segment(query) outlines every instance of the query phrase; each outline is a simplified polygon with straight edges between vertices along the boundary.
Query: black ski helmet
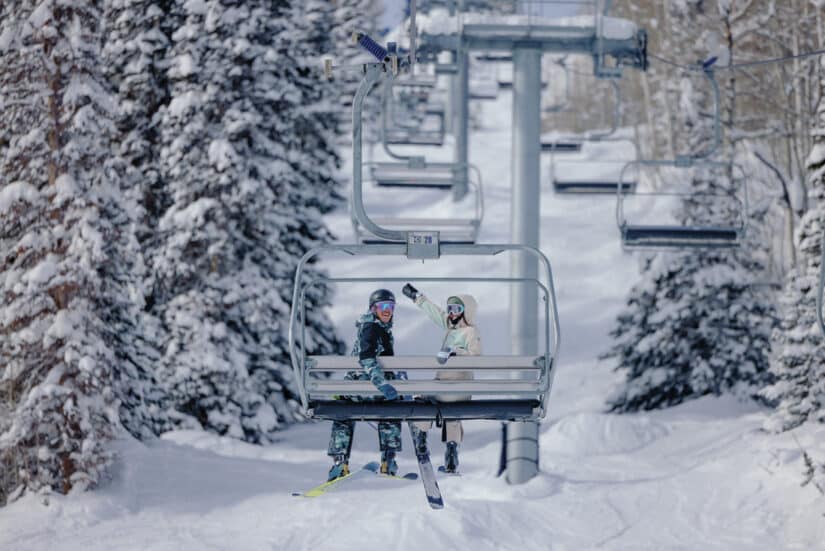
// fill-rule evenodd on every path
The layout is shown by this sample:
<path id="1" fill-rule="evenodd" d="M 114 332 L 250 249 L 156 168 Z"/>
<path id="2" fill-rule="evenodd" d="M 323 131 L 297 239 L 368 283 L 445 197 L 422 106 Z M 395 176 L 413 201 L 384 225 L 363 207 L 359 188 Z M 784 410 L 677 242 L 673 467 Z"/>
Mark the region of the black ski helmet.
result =
<path id="1" fill-rule="evenodd" d="M 386 289 L 378 289 L 373 291 L 369 298 L 369 308 L 371 309 L 374 304 L 378 302 L 386 301 L 390 301 L 395 302 L 395 298 L 394 294 L 390 291 Z"/>

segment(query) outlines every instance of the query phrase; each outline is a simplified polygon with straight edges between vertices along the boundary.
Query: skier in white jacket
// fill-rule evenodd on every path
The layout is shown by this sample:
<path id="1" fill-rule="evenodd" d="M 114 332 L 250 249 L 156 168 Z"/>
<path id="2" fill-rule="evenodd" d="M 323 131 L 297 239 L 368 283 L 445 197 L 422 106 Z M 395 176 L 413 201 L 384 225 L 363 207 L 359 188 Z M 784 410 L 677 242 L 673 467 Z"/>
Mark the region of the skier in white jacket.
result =
<path id="1" fill-rule="evenodd" d="M 482 355 L 480 333 L 475 325 L 475 317 L 477 310 L 477 302 L 470 294 L 456 295 L 448 297 L 446 311 L 431 301 L 408 282 L 402 289 L 403 294 L 413 300 L 416 305 L 420 307 L 433 322 L 446 331 L 438 356 L 440 363 L 445 363 L 450 355 Z M 442 433 L 442 440 L 446 442 L 446 448 L 444 460 L 444 472 L 456 473 L 458 466 L 458 448 L 463 439 L 463 428 L 460 421 L 445 421 Z M 411 425 L 416 448 L 425 451 L 427 431 L 433 422 L 418 422 Z M 474 378 L 472 372 L 459 370 L 447 369 L 437 371 L 436 380 L 466 380 Z M 447 396 L 437 397 L 442 401 L 470 400 L 469 396 Z"/>

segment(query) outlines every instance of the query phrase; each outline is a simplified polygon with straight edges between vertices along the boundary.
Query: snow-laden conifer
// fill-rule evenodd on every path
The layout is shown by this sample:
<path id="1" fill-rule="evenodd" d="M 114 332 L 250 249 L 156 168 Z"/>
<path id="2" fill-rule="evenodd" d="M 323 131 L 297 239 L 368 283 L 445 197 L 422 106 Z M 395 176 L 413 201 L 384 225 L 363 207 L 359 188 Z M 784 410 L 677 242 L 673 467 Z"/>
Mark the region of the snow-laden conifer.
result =
<path id="1" fill-rule="evenodd" d="M 764 284 L 767 270 L 767 258 L 763 207 L 749 211 L 747 232 L 739 249 L 706 249 L 659 253 L 645 258 L 641 282 L 634 287 L 613 333 L 618 342 L 612 352 L 618 359 L 618 367 L 626 376 L 626 380 L 607 401 L 611 410 L 624 411 L 667 407 L 698 396 L 728 392 L 754 395 L 771 380 L 768 371 L 771 331 L 775 317 L 772 298 Z M 738 224 L 741 207 L 732 197 L 742 198 L 743 179 L 748 174 L 746 160 L 732 155 L 730 147 L 723 147 L 713 160 L 727 162 L 727 167 L 714 168 L 698 165 L 688 170 L 674 169 L 663 173 L 662 182 L 670 191 L 686 178 L 689 183 L 686 196 L 675 211 L 675 219 L 682 225 Z M 679 109 L 685 141 L 693 153 L 706 151 L 710 144 L 713 116 L 710 87 L 697 85 L 700 79 L 683 79 Z M 697 32 L 702 16 L 697 6 L 685 4 L 674 7 L 673 17 L 683 33 Z M 734 120 L 734 105 L 728 102 L 723 107 L 722 121 Z M 735 97 L 734 93 L 723 93 L 723 98 Z"/>
<path id="2" fill-rule="evenodd" d="M 163 339 L 159 320 L 151 313 L 151 305 L 154 301 L 151 259 L 159 240 L 157 229 L 158 221 L 169 200 L 160 169 L 160 124 L 169 99 L 165 60 L 170 46 L 169 36 L 175 20 L 165 2 L 142 0 L 107 0 L 106 5 L 106 43 L 101 61 L 107 78 L 115 92 L 118 105 L 117 127 L 120 133 L 118 152 L 124 161 L 123 193 L 133 207 L 128 221 L 139 244 L 131 275 L 134 285 L 128 297 L 130 314 L 117 333 L 124 336 L 117 348 L 121 362 L 116 378 L 121 422 L 130 433 L 141 438 L 160 433 L 168 427 L 165 395 L 156 380 L 154 372 L 160 356 L 159 347 Z"/>
<path id="3" fill-rule="evenodd" d="M 331 145 L 335 106 L 324 96 L 317 54 L 310 43 L 301 3 L 180 1 L 173 6 L 184 22 L 173 34 L 168 73 L 172 98 L 162 120 L 161 178 L 166 182 L 172 202 L 159 221 L 162 243 L 153 263 L 157 274 L 157 311 L 168 333 L 161 362 L 161 375 L 183 424 L 195 422 L 206 429 L 256 442 L 270 441 L 275 430 L 296 417 L 295 389 L 288 358 L 287 332 L 294 266 L 307 249 L 331 238 L 320 217 L 340 201 L 333 175 L 337 159 Z M 315 349 L 324 352 L 339 348 L 334 332 L 322 309 L 327 293 L 322 287 L 310 293 L 309 335 Z"/>
<path id="4" fill-rule="evenodd" d="M 102 16 L 100 1 L 61 2 L 24 0 L 5 4 L 0 29 L 0 102 L 4 107 L 0 200 L 0 282 L 4 305 L 0 313 L 0 400 L 3 404 L 0 427 L 0 503 L 23 490 L 51 489 L 63 492 L 96 484 L 113 457 L 105 442 L 116 434 L 117 414 L 113 379 L 118 366 L 117 341 L 128 338 L 121 320 L 128 319 L 132 260 L 137 253 L 125 212 L 130 206 L 121 198 L 121 166 L 113 144 L 118 132 L 114 125 L 116 105 L 101 74 Z"/>
<path id="5" fill-rule="evenodd" d="M 764 396 L 777 403 L 777 411 L 767 424 L 770 430 L 788 430 L 810 419 L 825 423 L 825 348 L 816 318 L 816 296 L 821 260 L 821 243 L 825 222 L 825 78 L 821 83 L 822 93 L 815 120 L 812 126 L 813 146 L 806 161 L 810 208 L 801 219 L 796 236 L 798 256 L 796 266 L 789 271 L 781 297 L 781 324 L 774 334 L 775 358 L 770 370 L 776 378 L 775 383 L 764 391 Z M 822 63 L 825 70 L 825 58 Z"/>

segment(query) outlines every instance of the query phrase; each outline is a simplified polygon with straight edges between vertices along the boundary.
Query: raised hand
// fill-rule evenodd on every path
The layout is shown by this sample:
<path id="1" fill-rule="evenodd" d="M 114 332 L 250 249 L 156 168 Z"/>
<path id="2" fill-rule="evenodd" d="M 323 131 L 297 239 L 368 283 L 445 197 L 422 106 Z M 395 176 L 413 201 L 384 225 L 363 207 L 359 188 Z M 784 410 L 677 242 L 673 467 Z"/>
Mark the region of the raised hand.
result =
<path id="1" fill-rule="evenodd" d="M 402 293 L 406 296 L 410 298 L 411 300 L 415 301 L 420 294 L 418 290 L 409 283 L 406 283 L 402 289 Z"/>

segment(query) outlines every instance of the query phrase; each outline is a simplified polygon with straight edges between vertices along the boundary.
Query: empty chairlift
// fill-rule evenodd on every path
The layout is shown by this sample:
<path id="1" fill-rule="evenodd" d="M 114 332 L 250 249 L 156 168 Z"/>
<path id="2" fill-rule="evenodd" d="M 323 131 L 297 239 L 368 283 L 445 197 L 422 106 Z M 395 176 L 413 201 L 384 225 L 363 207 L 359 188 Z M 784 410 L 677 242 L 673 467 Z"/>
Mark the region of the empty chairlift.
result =
<path id="1" fill-rule="evenodd" d="M 634 154 L 633 158 L 606 158 L 602 155 L 586 155 L 581 158 L 572 158 L 556 159 L 554 154 L 550 157 L 549 179 L 556 194 L 606 194 L 615 195 L 620 178 L 620 171 L 630 160 L 639 160 L 639 148 L 637 143 L 629 138 L 620 138 L 616 137 L 601 140 L 592 144 L 594 147 L 603 145 L 608 146 L 623 143 L 629 144 L 633 149 Z M 622 183 L 622 193 L 634 193 L 637 186 L 636 180 L 627 178 Z M 588 152 L 590 148 L 585 148 L 584 153 Z"/>
<path id="2" fill-rule="evenodd" d="M 419 157 L 414 157 L 405 162 L 374 162 L 365 165 L 371 179 L 376 186 L 383 187 L 426 188 L 449 190 L 453 188 L 461 178 L 466 178 L 461 166 L 455 163 L 440 162 L 428 162 Z"/>
<path id="3" fill-rule="evenodd" d="M 469 80 L 469 98 L 473 100 L 494 100 L 498 98 L 499 86 L 497 80 L 495 66 L 488 63 L 479 62 L 477 57 L 473 57 L 470 67 Z"/>
<path id="4" fill-rule="evenodd" d="M 581 151 L 581 139 L 576 138 L 574 139 L 561 137 L 554 133 L 549 133 L 541 136 L 541 151 L 555 153 L 576 153 Z M 546 106 L 542 109 L 543 113 L 557 113 L 565 110 L 568 106 L 570 94 L 570 73 L 568 68 L 565 63 L 565 58 L 563 58 L 556 63 L 563 69 L 564 75 L 564 96 L 562 100 L 551 105 Z"/>
<path id="5" fill-rule="evenodd" d="M 667 249 L 680 248 L 730 248 L 739 246 L 746 230 L 748 211 L 748 198 L 746 178 L 734 174 L 735 164 L 706 160 L 718 149 L 721 139 L 719 89 L 712 70 L 714 58 L 701 66 L 704 76 L 712 86 L 715 107 L 713 143 L 703 152 L 689 156 L 681 156 L 673 160 L 639 160 L 629 163 L 622 169 L 617 190 L 617 202 L 616 215 L 623 246 L 628 249 L 639 248 Z M 723 184 L 716 186 L 720 193 L 690 192 L 664 192 L 658 191 L 635 194 L 640 201 L 647 199 L 672 200 L 678 201 L 678 205 L 667 205 L 668 209 L 679 209 L 676 222 L 636 221 L 641 214 L 647 219 L 652 215 L 661 215 L 663 209 L 645 206 L 643 212 L 635 212 L 629 222 L 626 215 L 625 200 L 628 195 L 623 186 L 626 174 L 634 167 L 640 170 L 646 167 L 657 169 L 671 169 L 666 177 L 684 180 L 689 178 L 703 179 L 709 183 L 718 180 Z M 670 190 L 673 186 L 666 182 Z"/>
<path id="6" fill-rule="evenodd" d="M 393 80 L 389 79 L 385 84 L 384 95 L 384 106 L 382 116 L 382 138 L 385 144 L 400 145 L 435 146 L 442 146 L 444 142 L 445 128 L 444 109 L 428 102 L 431 92 L 425 88 L 416 89 L 418 82 L 399 82 L 398 86 L 410 89 L 400 98 L 395 98 L 393 91 Z"/>
<path id="7" fill-rule="evenodd" d="M 634 211 L 633 216 L 644 219 L 640 221 L 628 220 L 625 204 L 627 194 L 622 187 L 617 188 L 617 222 L 624 249 L 730 248 L 739 246 L 746 229 L 747 211 L 747 188 L 744 178 L 732 178 L 728 183 L 730 188 L 728 193 L 716 193 L 637 192 L 634 200 L 646 203 Z M 693 177 L 699 171 L 706 171 L 702 178 L 714 178 L 714 173 L 724 180 L 726 174 L 732 174 L 732 167 L 726 163 L 699 160 L 679 161 L 642 160 L 628 163 L 623 169 L 619 179 L 620 184 L 624 181 L 625 174 L 633 167 L 655 167 L 673 169 L 668 176 L 676 178 L 679 172 L 688 178 Z M 680 209 L 676 222 L 649 221 L 653 218 L 673 209 Z M 661 201 L 659 205 L 651 205 L 650 200 Z"/>
<path id="8" fill-rule="evenodd" d="M 632 159 L 610 159 L 600 158 L 576 160 L 572 159 L 556 162 L 556 153 L 580 153 L 584 143 L 611 143 L 626 142 L 633 145 L 634 153 L 633 159 L 639 159 L 639 146 L 630 138 L 613 137 L 620 125 L 622 100 L 619 85 L 615 79 L 608 80 L 613 91 L 614 100 L 613 119 L 608 131 L 587 133 L 580 136 L 556 137 L 551 141 L 546 142 L 542 139 L 542 150 L 550 151 L 550 179 L 553 185 L 553 190 L 557 193 L 615 193 L 618 180 L 618 172 L 625 163 Z M 575 167 L 581 167 L 583 163 L 588 163 L 588 177 L 569 177 L 567 172 L 578 172 Z M 633 192 L 636 182 L 628 181 L 622 184 L 625 192 Z M 570 72 L 565 68 L 565 86 L 569 85 Z"/>

